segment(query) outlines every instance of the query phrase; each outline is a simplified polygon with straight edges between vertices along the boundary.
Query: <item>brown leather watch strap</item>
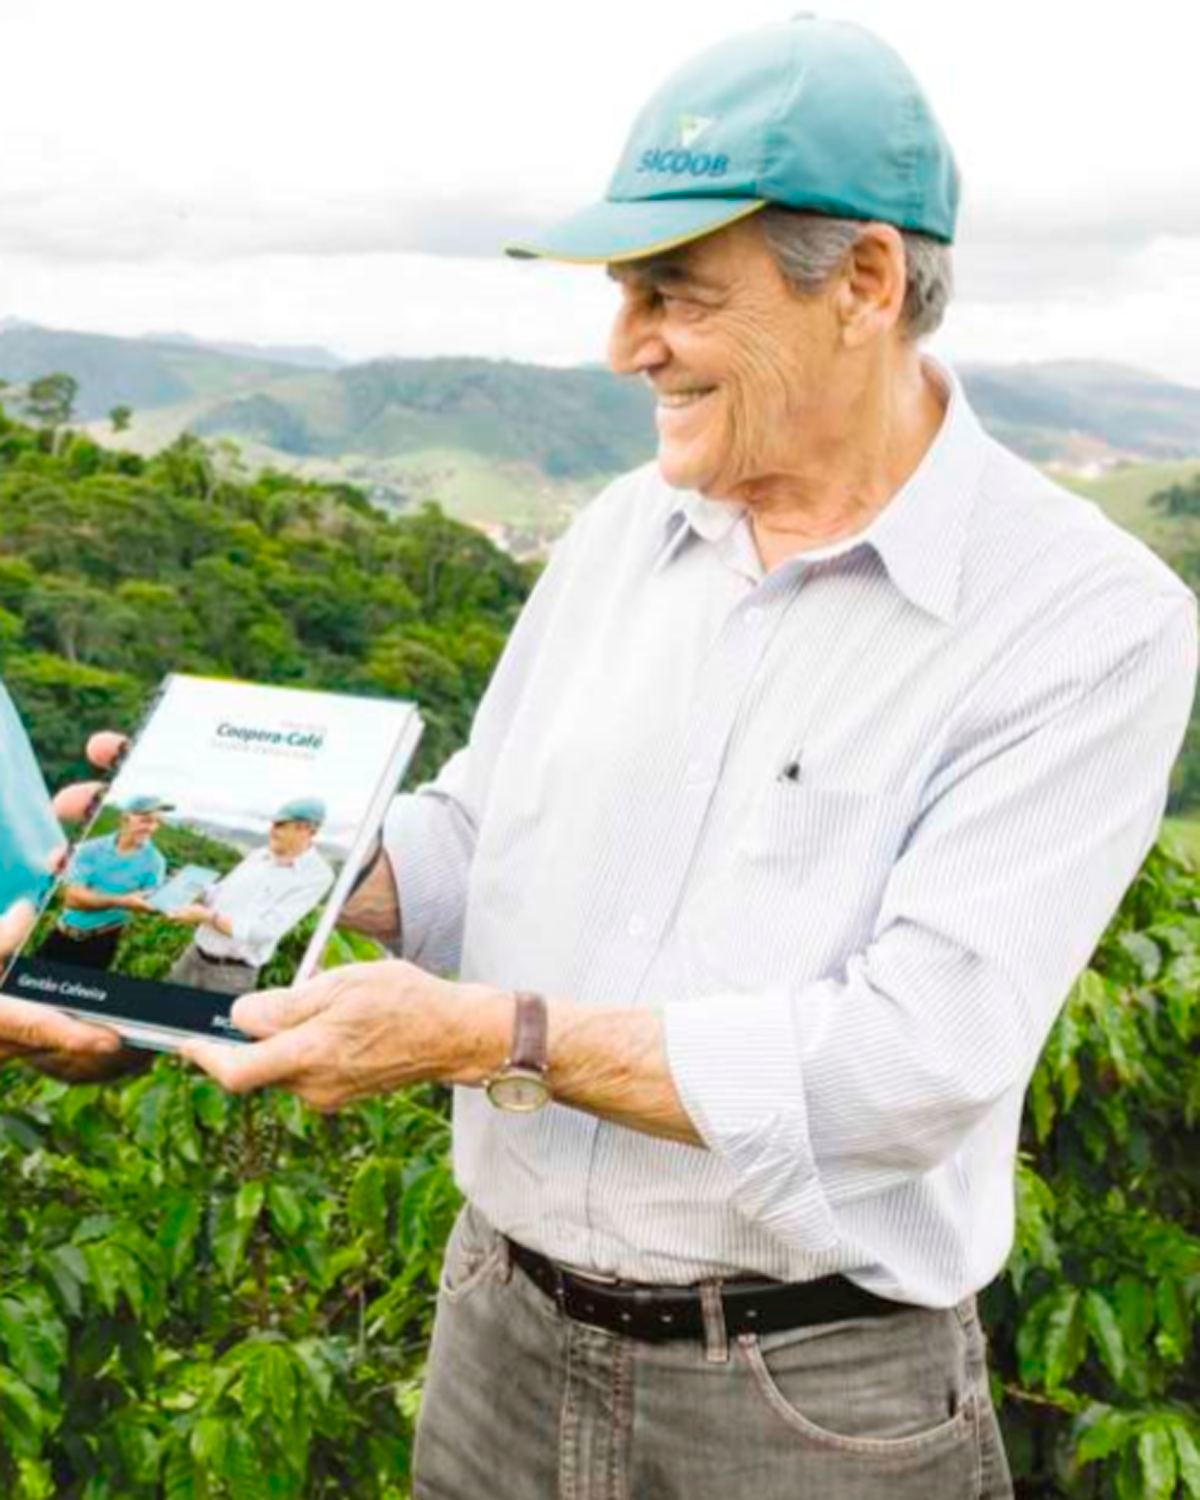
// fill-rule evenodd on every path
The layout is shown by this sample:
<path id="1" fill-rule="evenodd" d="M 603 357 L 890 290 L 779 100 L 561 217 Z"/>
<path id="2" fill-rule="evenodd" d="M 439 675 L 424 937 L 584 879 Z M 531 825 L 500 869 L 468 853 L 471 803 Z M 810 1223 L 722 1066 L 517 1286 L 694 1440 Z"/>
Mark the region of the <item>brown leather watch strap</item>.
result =
<path id="1" fill-rule="evenodd" d="M 515 1014 L 512 1046 L 509 1062 L 510 1067 L 527 1069 L 545 1074 L 548 1067 L 548 1018 L 545 1000 L 540 994 L 529 992 L 515 992 Z"/>

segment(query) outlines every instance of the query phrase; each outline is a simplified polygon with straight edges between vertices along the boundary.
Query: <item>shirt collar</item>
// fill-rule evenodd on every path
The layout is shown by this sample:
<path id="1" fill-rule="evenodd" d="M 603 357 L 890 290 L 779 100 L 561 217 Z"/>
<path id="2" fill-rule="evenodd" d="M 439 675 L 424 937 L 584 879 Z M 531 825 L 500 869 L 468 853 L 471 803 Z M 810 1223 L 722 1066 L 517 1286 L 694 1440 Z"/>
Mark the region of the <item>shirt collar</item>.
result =
<path id="1" fill-rule="evenodd" d="M 952 368 L 925 354 L 922 360 L 947 393 L 947 405 L 939 431 L 915 471 L 864 531 L 822 547 L 807 550 L 795 560 L 800 565 L 832 559 L 868 544 L 882 561 L 894 585 L 917 606 L 947 623 L 955 617 L 969 518 L 985 456 L 985 434 Z M 689 536 L 717 544 L 743 521 L 745 506 L 708 499 L 694 492 L 679 492 L 665 521 L 666 536 L 654 565 L 656 571 L 666 566 L 683 550 Z"/>

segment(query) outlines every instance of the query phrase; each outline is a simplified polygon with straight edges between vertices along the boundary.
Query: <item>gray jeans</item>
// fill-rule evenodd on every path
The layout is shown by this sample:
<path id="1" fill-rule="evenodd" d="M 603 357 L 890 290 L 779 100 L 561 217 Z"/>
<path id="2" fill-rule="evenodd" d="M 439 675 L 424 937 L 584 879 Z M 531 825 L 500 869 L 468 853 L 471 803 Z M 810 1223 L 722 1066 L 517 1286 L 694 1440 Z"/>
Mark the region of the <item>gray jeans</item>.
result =
<path id="1" fill-rule="evenodd" d="M 193 943 L 177 959 L 166 976 L 167 981 L 205 991 L 237 996 L 252 992 L 257 986 L 260 970 L 255 967 L 213 964 L 205 961 Z"/>
<path id="2" fill-rule="evenodd" d="M 470 1204 L 459 1215 L 448 1246 L 416 1442 L 414 1496 L 420 1500 L 680 1500 L 1012 1500 L 1011 1482 L 987 1385 L 984 1338 L 972 1299 L 949 1311 L 917 1310 L 880 1319 L 866 1318 L 763 1336 L 741 1335 L 723 1347 L 719 1327 L 711 1329 L 708 1349 L 697 1340 L 648 1345 L 570 1320 L 509 1260 L 506 1243 Z"/>

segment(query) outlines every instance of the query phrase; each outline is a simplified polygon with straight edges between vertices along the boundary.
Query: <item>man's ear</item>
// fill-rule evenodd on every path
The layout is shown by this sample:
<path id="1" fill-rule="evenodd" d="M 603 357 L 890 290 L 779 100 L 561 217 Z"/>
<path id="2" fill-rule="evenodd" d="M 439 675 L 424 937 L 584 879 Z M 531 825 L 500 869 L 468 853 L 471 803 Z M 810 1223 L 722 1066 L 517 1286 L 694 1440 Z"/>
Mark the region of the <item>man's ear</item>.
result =
<path id="1" fill-rule="evenodd" d="M 902 237 L 894 226 L 880 223 L 865 224 L 859 239 L 848 254 L 840 276 L 836 305 L 847 347 L 859 347 L 886 333 L 898 323 L 902 313 L 907 282 L 906 261 Z"/>

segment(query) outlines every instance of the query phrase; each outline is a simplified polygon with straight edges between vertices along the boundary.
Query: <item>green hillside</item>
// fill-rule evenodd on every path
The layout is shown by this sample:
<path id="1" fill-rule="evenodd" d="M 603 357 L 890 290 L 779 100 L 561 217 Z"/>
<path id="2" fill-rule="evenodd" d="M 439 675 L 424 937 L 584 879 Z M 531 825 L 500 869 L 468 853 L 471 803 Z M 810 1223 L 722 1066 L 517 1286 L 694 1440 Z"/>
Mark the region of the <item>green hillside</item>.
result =
<path id="1" fill-rule="evenodd" d="M 1167 551 L 1177 548 L 1182 538 L 1179 522 L 1168 518 L 1148 503 L 1152 495 L 1175 484 L 1184 484 L 1200 475 L 1200 458 L 1180 462 L 1123 465 L 1100 477 L 1085 478 L 1056 470 L 1053 478 L 1072 490 L 1096 500 L 1111 519 L 1140 537 L 1156 550 Z"/>
<path id="2" fill-rule="evenodd" d="M 165 669 L 420 700 L 427 726 L 418 769 L 434 770 L 464 738 L 474 709 L 532 581 L 531 572 L 495 547 L 477 530 L 453 523 L 433 506 L 396 521 L 377 512 L 355 491 L 267 471 L 242 484 L 223 476 L 200 441 L 187 436 L 152 459 L 103 449 L 83 436 L 37 432 L 5 416 L 0 405 L 0 673 L 29 724 L 40 760 L 53 784 L 83 773 L 82 746 L 87 732 L 107 726 L 128 727 Z"/>

